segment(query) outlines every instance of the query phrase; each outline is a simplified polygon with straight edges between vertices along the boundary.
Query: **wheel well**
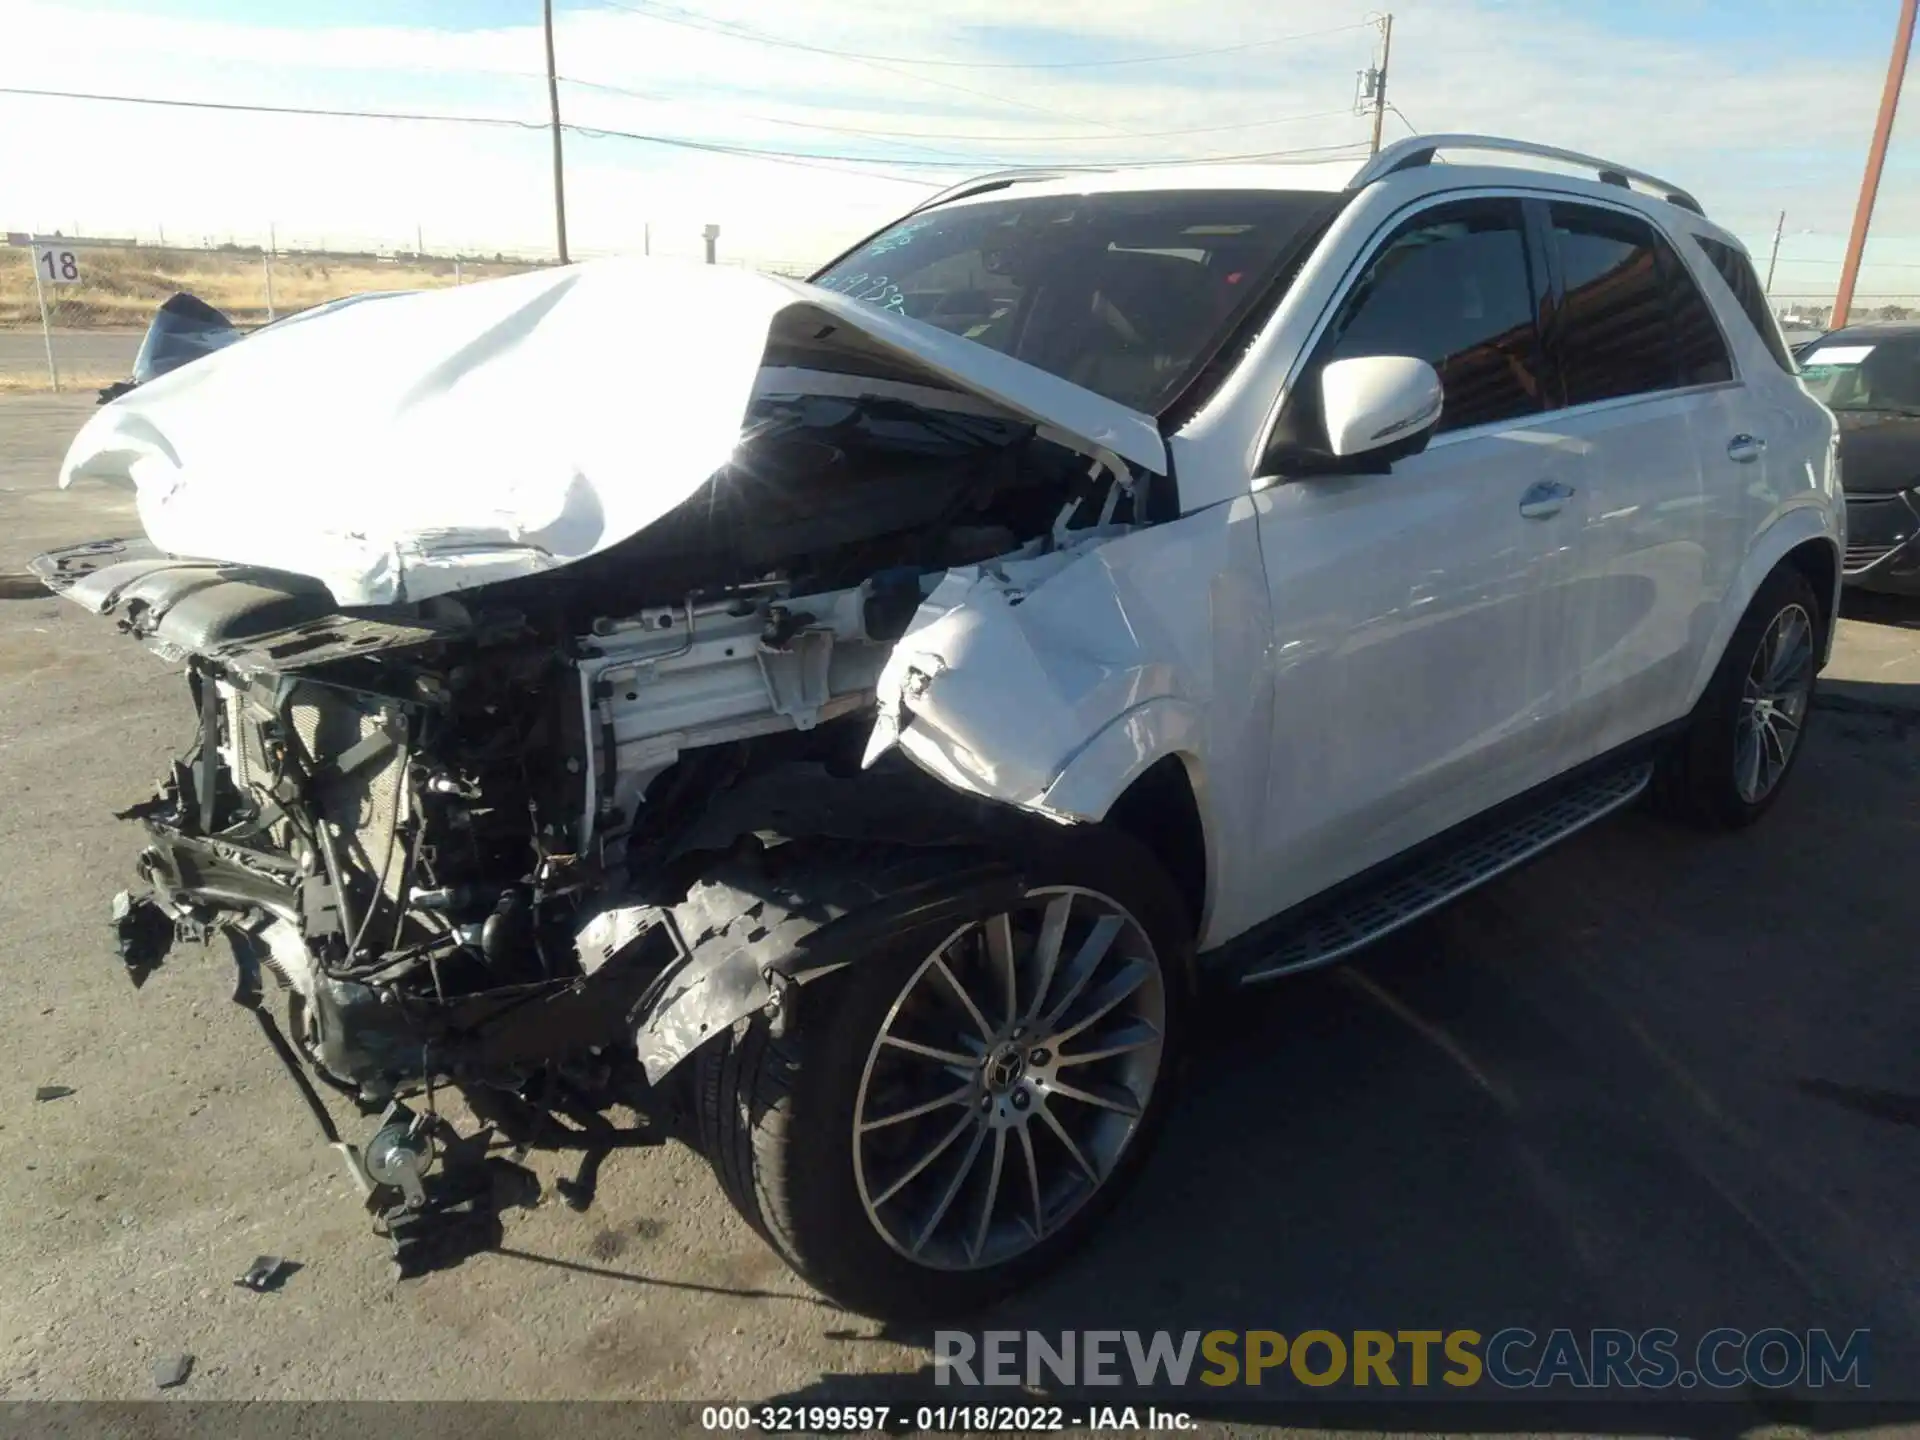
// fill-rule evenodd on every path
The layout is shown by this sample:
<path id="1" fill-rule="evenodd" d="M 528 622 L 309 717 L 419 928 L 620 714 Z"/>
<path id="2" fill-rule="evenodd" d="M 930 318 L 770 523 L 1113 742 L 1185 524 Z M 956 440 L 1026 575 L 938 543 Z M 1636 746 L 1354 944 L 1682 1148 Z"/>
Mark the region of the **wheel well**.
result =
<path id="1" fill-rule="evenodd" d="M 1838 574 L 1837 561 L 1832 544 L 1822 539 L 1813 539 L 1798 545 L 1785 556 L 1783 562 L 1798 570 L 1813 588 L 1822 606 L 1822 623 L 1823 654 L 1825 635 L 1830 632 L 1837 617 L 1831 611 L 1835 606 L 1835 586 Z"/>
<path id="2" fill-rule="evenodd" d="M 1105 822 L 1144 845 L 1172 879 L 1187 909 L 1189 921 L 1198 931 L 1204 911 L 1207 878 L 1205 834 L 1190 776 L 1181 757 L 1168 754 L 1141 774 L 1109 809 Z"/>

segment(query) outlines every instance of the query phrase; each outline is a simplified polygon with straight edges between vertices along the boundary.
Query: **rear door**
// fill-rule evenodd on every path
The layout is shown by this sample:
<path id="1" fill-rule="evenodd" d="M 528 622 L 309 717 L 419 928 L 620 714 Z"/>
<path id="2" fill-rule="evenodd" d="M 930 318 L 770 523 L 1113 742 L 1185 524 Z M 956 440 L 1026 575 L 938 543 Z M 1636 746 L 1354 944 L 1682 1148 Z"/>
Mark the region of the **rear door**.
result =
<path id="1" fill-rule="evenodd" d="M 1719 433 L 1741 413 L 1729 351 L 1711 308 L 1667 241 L 1642 214 L 1596 202 L 1536 201 L 1533 216 L 1544 228 L 1554 274 L 1545 337 L 1567 408 L 1557 417 L 1559 429 L 1579 452 L 1580 524 L 1568 557 L 1573 573 L 1564 630 L 1567 690 L 1558 706 L 1558 747 L 1566 763 L 1578 763 L 1627 742 L 1683 713 L 1697 657 L 1725 579 L 1715 569 L 1736 550 L 1712 533 L 1725 520 L 1710 513 L 1699 436 Z"/>

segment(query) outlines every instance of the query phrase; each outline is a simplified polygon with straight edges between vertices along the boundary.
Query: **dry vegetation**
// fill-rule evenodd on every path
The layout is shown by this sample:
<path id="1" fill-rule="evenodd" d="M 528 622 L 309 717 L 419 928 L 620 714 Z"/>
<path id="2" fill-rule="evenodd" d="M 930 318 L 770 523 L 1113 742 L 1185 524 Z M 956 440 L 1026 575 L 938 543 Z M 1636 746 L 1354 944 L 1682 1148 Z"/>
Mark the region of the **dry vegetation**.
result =
<path id="1" fill-rule="evenodd" d="M 265 259 L 259 253 L 143 248 L 81 250 L 82 281 L 46 288 L 56 328 L 144 330 L 156 307 L 177 291 L 189 291 L 245 326 L 268 320 Z M 281 316 L 329 300 L 367 291 L 430 288 L 525 271 L 531 264 L 508 262 L 458 262 L 433 258 L 382 260 L 368 256 L 280 255 L 273 262 L 274 313 Z M 0 328 L 39 327 L 40 317 L 29 250 L 23 247 L 0 247 Z"/>

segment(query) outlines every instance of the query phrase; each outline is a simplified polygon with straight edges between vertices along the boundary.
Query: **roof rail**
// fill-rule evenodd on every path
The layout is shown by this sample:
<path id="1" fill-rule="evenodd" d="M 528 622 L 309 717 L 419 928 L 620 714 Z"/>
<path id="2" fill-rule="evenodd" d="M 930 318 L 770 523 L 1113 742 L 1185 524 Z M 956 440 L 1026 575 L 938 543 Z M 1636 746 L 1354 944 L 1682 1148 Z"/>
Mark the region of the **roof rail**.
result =
<path id="1" fill-rule="evenodd" d="M 1414 135 L 1384 148 L 1356 173 L 1349 187 L 1357 189 L 1388 174 L 1431 164 L 1439 150 L 1461 150 L 1513 154 L 1548 159 L 1590 170 L 1600 182 L 1628 189 L 1635 180 L 1666 201 L 1704 216 L 1704 209 L 1690 193 L 1655 175 L 1582 153 L 1515 139 L 1465 134 Z"/>
<path id="2" fill-rule="evenodd" d="M 1101 173 L 1106 167 L 1096 166 L 1052 166 L 1011 168 L 981 174 L 953 185 L 916 205 L 907 213 L 914 214 L 965 197 L 1018 183 L 1052 180 L 1078 173 Z"/>

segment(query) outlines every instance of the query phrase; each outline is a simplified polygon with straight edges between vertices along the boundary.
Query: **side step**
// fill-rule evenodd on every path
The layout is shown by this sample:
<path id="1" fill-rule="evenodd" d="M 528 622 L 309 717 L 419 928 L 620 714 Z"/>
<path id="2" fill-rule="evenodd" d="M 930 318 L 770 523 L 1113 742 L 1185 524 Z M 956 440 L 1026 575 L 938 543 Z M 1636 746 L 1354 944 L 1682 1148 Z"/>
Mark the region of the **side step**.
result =
<path id="1" fill-rule="evenodd" d="M 1309 901 L 1297 923 L 1280 930 L 1277 945 L 1264 951 L 1237 980 L 1240 985 L 1275 979 L 1337 960 L 1430 913 L 1631 802 L 1648 787 L 1654 768 L 1648 761 L 1607 772 L 1496 828 L 1448 844 L 1410 871 L 1403 871 L 1320 907 Z"/>

